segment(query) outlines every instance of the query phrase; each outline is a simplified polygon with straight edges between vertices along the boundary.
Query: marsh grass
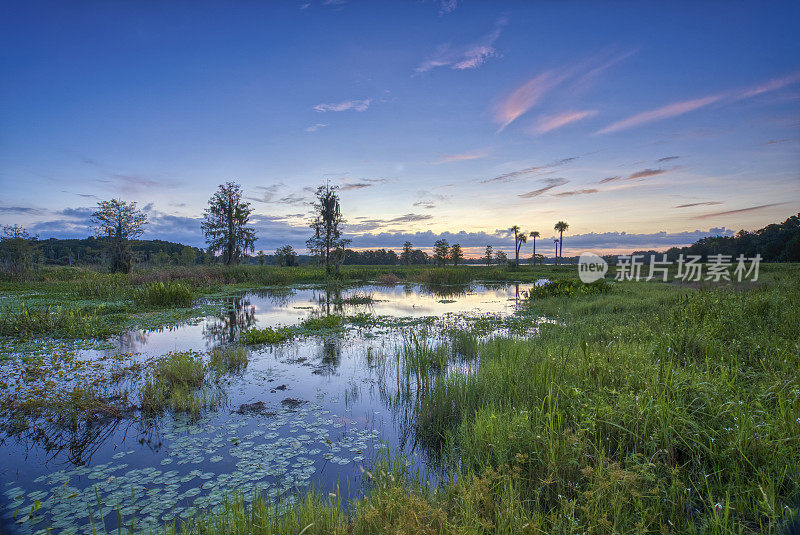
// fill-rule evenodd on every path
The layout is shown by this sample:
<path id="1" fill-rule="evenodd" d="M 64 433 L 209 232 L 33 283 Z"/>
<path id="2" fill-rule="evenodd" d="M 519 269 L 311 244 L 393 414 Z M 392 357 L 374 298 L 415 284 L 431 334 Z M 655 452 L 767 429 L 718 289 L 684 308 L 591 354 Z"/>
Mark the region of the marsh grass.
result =
<path id="1" fill-rule="evenodd" d="M 174 281 L 166 282 L 159 281 L 145 284 L 134 288 L 132 292 L 133 300 L 138 306 L 147 307 L 188 307 L 192 305 L 194 301 L 194 294 L 191 288 L 187 285 L 183 283 Z"/>
<path id="2" fill-rule="evenodd" d="M 247 367 L 248 361 L 248 353 L 246 348 L 238 345 L 228 345 L 223 347 L 216 347 L 209 352 L 209 364 L 219 373 L 240 373 Z"/>
<path id="3" fill-rule="evenodd" d="M 612 288 L 612 284 L 605 279 L 601 279 L 588 284 L 580 281 L 570 280 L 559 280 L 539 285 L 526 292 L 526 298 L 531 299 L 546 297 L 572 297 L 582 295 L 594 295 L 608 293 Z"/>
<path id="4" fill-rule="evenodd" d="M 797 319 L 800 315 L 797 283 L 744 291 L 725 289 L 685 292 L 655 284 L 626 283 L 610 294 L 550 297 L 533 302 L 564 323 L 543 326 L 538 340 L 495 339 L 479 346 L 480 365 L 474 372 L 443 375 L 423 391 L 416 407 L 416 430 L 420 442 L 451 456 L 464 481 L 514 467 L 509 499 L 525 503 L 544 532 L 559 533 L 589 529 L 601 532 L 661 531 L 663 525 L 680 532 L 744 533 L 769 531 L 790 516 L 800 489 L 800 467 L 791 460 L 800 457 L 800 388 Z"/>
<path id="5" fill-rule="evenodd" d="M 158 415 L 167 410 L 173 413 L 183 413 L 195 418 L 199 417 L 204 411 L 214 408 L 223 398 L 222 392 L 213 381 L 211 377 L 213 371 L 210 365 L 205 363 L 201 354 L 190 351 L 172 353 L 157 361 L 139 389 L 140 404 L 142 412 L 148 415 Z"/>
<path id="6" fill-rule="evenodd" d="M 292 338 L 296 333 L 291 327 L 267 327 L 260 329 L 255 328 L 242 332 L 241 337 L 241 342 L 248 345 L 271 344 L 282 343 Z"/>
<path id="7" fill-rule="evenodd" d="M 113 331 L 110 326 L 99 317 L 105 313 L 103 306 L 88 308 L 69 308 L 51 305 L 42 307 L 30 308 L 24 300 L 17 305 L 5 306 L 0 313 L 0 335 L 27 338 L 41 336 L 63 335 L 78 338 L 102 337 L 109 334 Z"/>
<path id="8" fill-rule="evenodd" d="M 300 324 L 300 328 L 306 331 L 340 330 L 344 325 L 347 319 L 343 316 L 334 314 L 330 314 L 319 317 L 309 317 Z"/>

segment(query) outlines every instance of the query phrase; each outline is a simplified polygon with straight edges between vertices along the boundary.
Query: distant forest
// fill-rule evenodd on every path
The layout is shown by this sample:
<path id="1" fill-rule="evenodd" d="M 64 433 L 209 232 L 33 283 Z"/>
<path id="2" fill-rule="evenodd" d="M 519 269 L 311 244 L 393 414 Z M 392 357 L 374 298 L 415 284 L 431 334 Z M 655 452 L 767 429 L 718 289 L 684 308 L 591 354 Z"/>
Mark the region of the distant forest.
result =
<path id="1" fill-rule="evenodd" d="M 641 254 L 647 256 L 656 254 L 661 255 L 666 253 L 669 261 L 676 260 L 679 255 L 701 255 L 704 259 L 711 255 L 729 255 L 734 259 L 740 255 L 751 258 L 757 254 L 761 255 L 763 261 L 772 262 L 800 262 L 800 213 L 790 217 L 781 223 L 771 224 L 752 232 L 741 230 L 733 236 L 720 236 L 703 238 L 691 245 L 684 247 L 673 247 L 664 252 L 650 251 L 641 251 L 633 254 Z"/>
<path id="2" fill-rule="evenodd" d="M 752 232 L 742 230 L 733 236 L 706 237 L 689 246 L 671 248 L 665 251 L 640 251 L 633 253 L 646 256 L 667 254 L 669 260 L 676 260 L 679 254 L 708 256 L 718 254 L 729 255 L 734 258 L 741 254 L 750 258 L 759 253 L 763 260 L 769 262 L 800 262 L 800 213 L 780 223 L 772 224 Z M 74 265 L 101 264 L 105 262 L 104 252 L 107 246 L 105 238 L 88 237 L 84 239 L 54 239 L 34 240 L 35 248 L 34 261 L 39 264 L 56 265 Z M 210 264 L 219 260 L 203 249 L 162 240 L 131 240 L 131 249 L 137 263 L 152 266 Z M 348 265 L 393 265 L 403 263 L 398 253 L 393 250 L 382 249 L 358 251 L 346 248 L 343 264 Z M 282 263 L 276 254 L 245 255 L 242 263 L 251 264 L 276 265 Z M 409 264 L 432 264 L 432 257 L 420 249 L 412 249 Z M 297 265 L 315 263 L 316 259 L 309 255 L 298 254 L 293 263 Z M 484 263 L 483 259 L 468 259 L 465 263 Z M 577 260 L 565 257 L 566 262 Z M 564 241 L 568 243 L 568 236 Z"/>

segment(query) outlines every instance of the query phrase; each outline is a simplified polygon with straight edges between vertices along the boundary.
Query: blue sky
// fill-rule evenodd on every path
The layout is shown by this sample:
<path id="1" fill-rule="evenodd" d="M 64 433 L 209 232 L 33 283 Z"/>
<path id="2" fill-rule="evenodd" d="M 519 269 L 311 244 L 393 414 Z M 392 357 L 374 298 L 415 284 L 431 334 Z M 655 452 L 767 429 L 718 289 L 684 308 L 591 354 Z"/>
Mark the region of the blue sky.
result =
<path id="1" fill-rule="evenodd" d="M 714 2 L 448 2 L 29 2 L 4 5 L 0 22 L 0 224 L 22 223 L 42 237 L 83 237 L 90 233 L 88 216 L 98 200 L 122 196 L 147 210 L 151 223 L 145 236 L 203 245 L 198 219 L 217 185 L 230 179 L 241 183 L 254 208 L 259 248 L 269 251 L 287 242 L 301 249 L 307 236 L 310 192 L 326 179 L 341 186 L 342 207 L 354 247 L 400 247 L 406 239 L 426 248 L 442 235 L 473 252 L 487 244 L 511 249 L 505 230 L 513 224 L 541 232 L 547 254 L 555 221 L 566 220 L 565 255 L 587 249 L 618 251 L 690 243 L 701 236 L 757 228 L 797 213 L 800 202 L 800 31 L 798 3 Z"/>

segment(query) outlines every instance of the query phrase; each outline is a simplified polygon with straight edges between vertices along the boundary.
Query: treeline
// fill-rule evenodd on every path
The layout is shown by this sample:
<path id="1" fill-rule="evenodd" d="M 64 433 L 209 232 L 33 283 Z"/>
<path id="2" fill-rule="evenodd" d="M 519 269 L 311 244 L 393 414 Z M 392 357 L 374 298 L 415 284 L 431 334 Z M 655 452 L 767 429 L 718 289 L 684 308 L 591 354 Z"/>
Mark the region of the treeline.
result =
<path id="1" fill-rule="evenodd" d="M 648 251 L 639 251 L 633 254 L 647 256 L 654 255 L 660 256 L 666 253 L 669 261 L 675 261 L 681 255 L 701 255 L 705 261 L 709 255 L 729 255 L 735 260 L 740 254 L 749 259 L 759 254 L 764 262 L 800 262 L 800 213 L 790 217 L 781 223 L 771 224 L 752 232 L 741 230 L 733 236 L 719 236 L 702 238 L 693 244 L 685 247 L 673 247 L 664 252 Z"/>
<path id="2" fill-rule="evenodd" d="M 57 239 L 35 240 L 36 251 L 34 255 L 34 261 L 50 265 L 66 265 L 99 264 L 105 263 L 109 240 L 105 238 L 90 237 L 83 239 Z M 131 240 L 130 245 L 132 253 L 137 263 L 141 263 L 157 265 L 189 265 L 210 263 L 214 260 L 211 255 L 199 248 L 162 240 Z"/>

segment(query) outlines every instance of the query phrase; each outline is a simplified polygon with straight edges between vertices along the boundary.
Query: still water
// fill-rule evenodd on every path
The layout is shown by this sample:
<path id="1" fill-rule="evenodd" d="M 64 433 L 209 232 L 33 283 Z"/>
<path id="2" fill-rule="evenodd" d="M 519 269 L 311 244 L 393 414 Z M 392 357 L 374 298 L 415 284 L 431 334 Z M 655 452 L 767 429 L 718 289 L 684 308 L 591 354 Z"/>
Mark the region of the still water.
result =
<path id="1" fill-rule="evenodd" d="M 309 286 L 250 292 L 224 299 L 218 314 L 158 330 L 136 331 L 111 339 L 104 349 L 79 351 L 75 358 L 98 362 L 122 358 L 129 362 L 142 362 L 176 351 L 203 351 L 237 341 L 239 334 L 248 328 L 297 324 L 311 316 L 369 314 L 383 318 L 374 326 L 298 338 L 281 344 L 252 347 L 245 371 L 225 377 L 220 386 L 224 401 L 197 421 L 182 417 L 144 418 L 138 411 L 64 428 L 4 426 L 0 434 L 0 532 L 35 533 L 51 527 L 55 532 L 82 533 L 115 529 L 120 517 L 126 525 L 134 518 L 139 529 L 218 508 L 228 494 L 239 491 L 248 502 L 257 491 L 285 504 L 312 487 L 324 493 L 338 493 L 344 501 L 360 495 L 367 464 L 383 449 L 402 450 L 425 478 L 435 481 L 440 472 L 414 440 L 412 413 L 399 395 L 395 354 L 411 336 L 435 343 L 448 328 L 483 319 L 501 319 L 514 313 L 529 284 L 473 285 L 432 289 L 418 285 L 366 286 L 335 291 Z M 119 388 L 137 392 L 135 384 L 122 381 Z"/>

